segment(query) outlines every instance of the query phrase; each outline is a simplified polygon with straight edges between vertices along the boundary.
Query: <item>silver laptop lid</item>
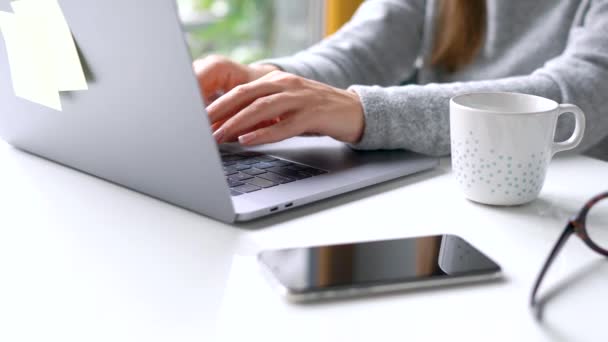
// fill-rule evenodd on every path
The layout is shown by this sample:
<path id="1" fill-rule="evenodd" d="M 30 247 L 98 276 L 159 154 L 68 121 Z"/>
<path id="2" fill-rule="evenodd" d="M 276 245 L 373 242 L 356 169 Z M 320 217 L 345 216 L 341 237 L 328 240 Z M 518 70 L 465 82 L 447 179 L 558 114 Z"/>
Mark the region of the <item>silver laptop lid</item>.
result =
<path id="1" fill-rule="evenodd" d="M 59 0 L 85 65 L 89 90 L 61 94 L 62 111 L 57 111 L 16 97 L 13 92 L 4 40 L 0 40 L 0 136 L 16 147 L 178 205 L 224 221 L 233 221 L 235 216 L 216 146 L 213 140 L 200 94 L 174 0 L 126 0 L 120 1 L 74 0 Z M 0 0 L 0 11 L 11 11 L 10 0 Z"/>

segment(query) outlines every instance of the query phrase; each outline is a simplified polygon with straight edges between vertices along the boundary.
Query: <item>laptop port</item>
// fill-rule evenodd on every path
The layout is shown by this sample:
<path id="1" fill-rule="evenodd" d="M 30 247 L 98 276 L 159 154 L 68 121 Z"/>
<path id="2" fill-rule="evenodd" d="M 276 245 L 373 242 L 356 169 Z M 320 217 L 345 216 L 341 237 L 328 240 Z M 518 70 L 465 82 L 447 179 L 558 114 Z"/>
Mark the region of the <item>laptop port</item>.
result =
<path id="1" fill-rule="evenodd" d="M 293 203 L 289 203 L 287 204 L 283 207 L 288 208 L 293 206 Z"/>
<path id="2" fill-rule="evenodd" d="M 280 208 L 277 207 L 273 207 L 275 208 L 271 208 L 270 211 L 270 212 L 274 212 L 278 210 Z"/>

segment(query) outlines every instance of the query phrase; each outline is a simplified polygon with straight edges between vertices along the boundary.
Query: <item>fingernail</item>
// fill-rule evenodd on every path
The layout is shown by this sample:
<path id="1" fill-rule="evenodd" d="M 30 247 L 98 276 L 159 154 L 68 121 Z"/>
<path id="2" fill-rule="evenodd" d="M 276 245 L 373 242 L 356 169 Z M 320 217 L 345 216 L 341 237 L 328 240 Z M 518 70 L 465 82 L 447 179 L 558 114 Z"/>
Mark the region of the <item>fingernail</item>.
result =
<path id="1" fill-rule="evenodd" d="M 253 141 L 256 137 L 256 133 L 255 132 L 251 132 L 253 133 L 249 133 L 241 136 L 240 135 L 238 139 L 240 144 L 246 145 Z"/>
<path id="2" fill-rule="evenodd" d="M 219 128 L 218 130 L 213 133 L 213 136 L 217 143 L 222 143 L 222 140 L 224 137 L 225 132 L 223 128 Z"/>

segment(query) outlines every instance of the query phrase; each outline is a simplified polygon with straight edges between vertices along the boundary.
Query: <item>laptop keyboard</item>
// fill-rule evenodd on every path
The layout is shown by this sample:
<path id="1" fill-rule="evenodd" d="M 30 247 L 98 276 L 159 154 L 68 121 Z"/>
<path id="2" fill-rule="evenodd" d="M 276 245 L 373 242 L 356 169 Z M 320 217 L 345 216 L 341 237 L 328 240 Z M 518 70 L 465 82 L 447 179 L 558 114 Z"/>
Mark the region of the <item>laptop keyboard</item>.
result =
<path id="1" fill-rule="evenodd" d="M 292 162 L 255 152 L 251 152 L 231 153 L 222 151 L 221 154 L 224 172 L 232 196 L 237 196 L 293 182 L 327 173 L 327 171 L 305 165 Z"/>

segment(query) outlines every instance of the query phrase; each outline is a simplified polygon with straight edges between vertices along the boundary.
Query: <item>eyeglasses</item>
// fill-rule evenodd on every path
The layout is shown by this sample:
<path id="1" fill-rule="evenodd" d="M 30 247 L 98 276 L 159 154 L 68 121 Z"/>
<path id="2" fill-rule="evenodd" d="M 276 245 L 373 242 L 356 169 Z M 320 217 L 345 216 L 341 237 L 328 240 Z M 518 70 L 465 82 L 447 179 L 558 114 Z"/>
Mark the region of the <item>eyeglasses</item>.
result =
<path id="1" fill-rule="evenodd" d="M 587 246 L 596 252 L 608 258 L 608 192 L 604 192 L 596 196 L 587 202 L 576 216 L 570 219 L 565 229 L 554 246 L 538 276 L 535 283 L 531 294 L 530 303 L 531 307 L 536 311 L 537 318 L 542 318 L 542 308 L 545 303 L 541 303 L 538 299 L 538 291 L 542 281 L 551 265 L 569 237 L 574 233 L 585 242 Z"/>

